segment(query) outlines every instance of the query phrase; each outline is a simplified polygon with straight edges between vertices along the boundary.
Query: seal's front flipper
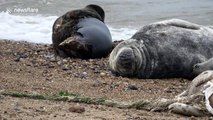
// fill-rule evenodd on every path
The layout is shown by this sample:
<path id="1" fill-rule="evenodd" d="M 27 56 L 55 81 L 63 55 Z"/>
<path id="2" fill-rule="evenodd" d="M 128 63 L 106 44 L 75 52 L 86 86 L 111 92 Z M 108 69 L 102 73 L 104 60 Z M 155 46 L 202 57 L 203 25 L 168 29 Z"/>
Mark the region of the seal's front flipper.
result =
<path id="1" fill-rule="evenodd" d="M 169 19 L 171 20 L 160 21 L 162 22 L 158 22 L 155 24 L 160 24 L 172 26 L 184 28 L 188 29 L 199 30 L 200 29 L 200 25 L 196 24 L 186 21 L 179 19 Z"/>
<path id="2" fill-rule="evenodd" d="M 207 70 L 213 70 L 213 58 L 211 58 L 203 62 L 195 64 L 193 67 L 193 71 L 195 74 L 199 74 Z"/>
<path id="3" fill-rule="evenodd" d="M 197 108 L 193 106 L 182 103 L 174 103 L 170 105 L 169 104 L 168 110 L 169 108 L 169 111 L 174 113 L 188 116 L 204 116 L 203 112 Z"/>
<path id="4" fill-rule="evenodd" d="M 76 57 L 80 58 L 79 57 L 83 59 L 87 59 L 87 58 L 91 57 L 92 51 L 92 46 L 88 44 L 87 44 L 80 39 L 83 39 L 79 36 L 72 36 L 74 37 L 70 37 L 65 40 L 61 43 L 59 45 L 59 49 L 63 51 L 68 57 Z"/>

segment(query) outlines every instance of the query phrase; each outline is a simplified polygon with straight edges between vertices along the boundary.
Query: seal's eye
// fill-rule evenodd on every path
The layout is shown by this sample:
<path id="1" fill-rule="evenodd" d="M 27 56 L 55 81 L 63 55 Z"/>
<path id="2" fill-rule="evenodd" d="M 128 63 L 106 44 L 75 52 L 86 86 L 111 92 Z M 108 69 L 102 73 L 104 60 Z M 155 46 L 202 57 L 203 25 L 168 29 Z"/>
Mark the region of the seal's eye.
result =
<path id="1" fill-rule="evenodd" d="M 75 26 L 73 26 L 72 29 L 77 29 L 77 27 Z"/>

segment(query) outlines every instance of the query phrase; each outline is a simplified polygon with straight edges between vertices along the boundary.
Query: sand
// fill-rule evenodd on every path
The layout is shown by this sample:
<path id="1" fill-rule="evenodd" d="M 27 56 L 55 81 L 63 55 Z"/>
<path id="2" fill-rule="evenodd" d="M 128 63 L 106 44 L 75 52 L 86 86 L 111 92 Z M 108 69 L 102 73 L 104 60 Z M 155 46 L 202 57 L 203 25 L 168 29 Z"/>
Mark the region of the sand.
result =
<path id="1" fill-rule="evenodd" d="M 149 120 L 153 119 L 158 120 L 172 119 L 177 120 L 184 119 L 210 119 L 207 117 L 191 117 L 183 116 L 167 112 L 152 112 L 144 110 L 128 109 L 120 109 L 116 107 L 111 107 L 94 103 L 62 101 L 57 101 L 50 99 L 42 99 L 26 96 L 18 96 L 4 93 L 36 94 L 47 96 L 53 96 L 62 93 L 70 93 L 80 96 L 92 98 L 103 98 L 107 100 L 111 100 L 126 103 L 131 103 L 140 101 L 146 99 L 173 98 L 176 95 L 180 93 L 186 88 L 190 81 L 185 79 L 178 78 L 170 79 L 145 79 L 129 78 L 113 75 L 110 70 L 108 64 L 108 58 L 84 60 L 68 58 L 61 58 L 55 55 L 51 45 L 41 44 L 36 44 L 25 42 L 18 42 L 6 40 L 0 40 L 0 119 L 49 119 L 92 120 Z"/>

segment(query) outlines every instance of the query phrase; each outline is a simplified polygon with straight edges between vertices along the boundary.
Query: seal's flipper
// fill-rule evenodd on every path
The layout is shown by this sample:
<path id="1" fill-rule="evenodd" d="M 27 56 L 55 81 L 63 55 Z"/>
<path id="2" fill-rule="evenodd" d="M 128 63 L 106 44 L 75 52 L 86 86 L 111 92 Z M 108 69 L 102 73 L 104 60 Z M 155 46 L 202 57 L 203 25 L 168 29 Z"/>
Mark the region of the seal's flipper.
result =
<path id="1" fill-rule="evenodd" d="M 213 79 L 213 71 L 206 71 L 202 73 L 195 78 L 194 78 L 190 84 L 187 88 L 185 92 L 184 92 L 177 96 L 180 97 L 189 96 L 195 94 L 196 94 L 204 89 L 203 86 L 204 84 Z"/>
<path id="2" fill-rule="evenodd" d="M 193 71 L 195 74 L 199 74 L 207 70 L 213 70 L 213 58 L 211 58 L 203 62 L 195 64 L 193 67 Z"/>
<path id="3" fill-rule="evenodd" d="M 90 55 L 91 57 L 92 51 L 92 46 L 82 41 L 80 36 L 72 36 L 74 37 L 70 37 L 65 40 L 61 43 L 59 45 L 59 49 L 66 53 L 70 53 L 68 54 L 72 56 L 70 57 L 76 57 L 85 58 L 85 59 L 89 57 Z"/>
<path id="4" fill-rule="evenodd" d="M 160 24 L 172 26 L 184 28 L 188 29 L 199 30 L 200 29 L 200 25 L 194 24 L 195 23 L 190 23 L 190 22 L 178 19 L 169 19 L 171 20 L 167 20 L 155 23 L 156 24 Z"/>
<path id="5" fill-rule="evenodd" d="M 208 82 L 209 81 L 213 79 L 213 75 L 212 74 L 213 72 L 211 71 L 205 71 L 202 73 L 193 80 L 192 83 L 195 84 L 193 85 L 197 87 L 203 85 L 203 84 Z"/>
<path id="6" fill-rule="evenodd" d="M 169 106 L 168 108 L 170 112 L 171 112 L 184 115 L 189 116 L 203 116 L 204 115 L 201 110 L 200 110 L 197 108 L 193 106 L 182 103 L 177 103 L 179 102 L 175 103 L 174 103 L 170 105 Z"/>

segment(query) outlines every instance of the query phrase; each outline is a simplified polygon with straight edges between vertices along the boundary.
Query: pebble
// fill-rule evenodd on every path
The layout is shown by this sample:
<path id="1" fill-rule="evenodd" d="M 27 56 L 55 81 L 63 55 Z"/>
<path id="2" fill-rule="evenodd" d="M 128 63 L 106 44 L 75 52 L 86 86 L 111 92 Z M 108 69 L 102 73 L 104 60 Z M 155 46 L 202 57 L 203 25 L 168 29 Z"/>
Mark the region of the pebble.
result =
<path id="1" fill-rule="evenodd" d="M 104 77 L 102 76 L 106 76 L 106 73 L 102 72 L 101 71 L 100 76 Z"/>
<path id="2" fill-rule="evenodd" d="M 55 67 L 54 64 L 48 64 L 49 69 L 50 68 L 54 68 Z"/>
<path id="3" fill-rule="evenodd" d="M 52 57 L 51 59 L 50 57 L 50 62 L 57 62 L 56 58 Z"/>
<path id="4" fill-rule="evenodd" d="M 57 64 L 60 65 L 63 63 L 60 61 L 58 61 Z"/>
<path id="5" fill-rule="evenodd" d="M 128 90 L 138 90 L 139 88 L 137 86 L 133 85 L 129 85 L 128 88 Z"/>
<path id="6" fill-rule="evenodd" d="M 69 61 L 66 59 L 61 60 L 64 62 L 62 63 L 67 63 Z"/>
<path id="7" fill-rule="evenodd" d="M 14 60 L 15 62 L 19 62 L 21 58 L 20 57 L 21 56 L 16 57 Z"/>
<path id="8" fill-rule="evenodd" d="M 83 75 L 87 75 L 87 72 L 83 72 Z"/>
<path id="9" fill-rule="evenodd" d="M 173 92 L 171 88 L 169 87 L 165 88 L 164 91 L 166 91 L 168 93 L 172 93 Z"/>
<path id="10" fill-rule="evenodd" d="M 63 65 L 62 68 L 62 70 L 66 71 L 71 69 L 70 68 L 68 65 Z"/>
<path id="11" fill-rule="evenodd" d="M 16 62 L 24 61 L 23 60 L 24 58 L 28 58 L 27 57 L 26 55 L 17 55 L 15 59 L 13 60 Z"/>
<path id="12" fill-rule="evenodd" d="M 69 108 L 70 113 L 71 112 L 80 113 L 84 113 L 85 112 L 85 108 L 80 106 L 73 106 Z"/>
<path id="13" fill-rule="evenodd" d="M 114 84 L 114 83 L 110 85 L 110 88 L 114 89 L 115 88 L 119 87 L 119 84 Z"/>

